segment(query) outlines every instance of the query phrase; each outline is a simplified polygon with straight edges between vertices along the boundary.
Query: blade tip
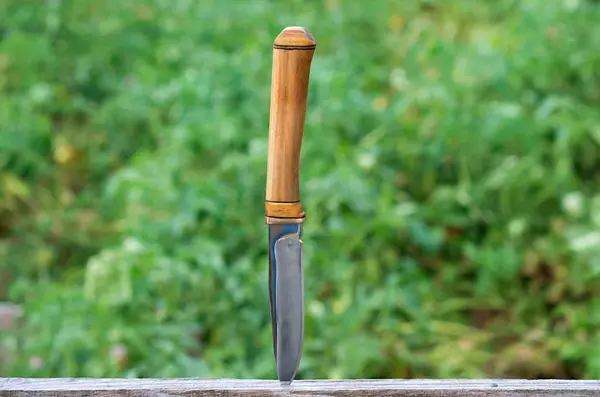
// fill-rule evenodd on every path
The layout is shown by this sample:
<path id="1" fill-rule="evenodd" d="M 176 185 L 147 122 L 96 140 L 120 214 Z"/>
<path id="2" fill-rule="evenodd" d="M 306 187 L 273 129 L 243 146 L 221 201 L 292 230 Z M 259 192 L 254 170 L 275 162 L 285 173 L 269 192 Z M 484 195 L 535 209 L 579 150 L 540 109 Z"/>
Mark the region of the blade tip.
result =
<path id="1" fill-rule="evenodd" d="M 291 384 L 295 378 L 296 374 L 296 370 L 294 370 L 278 368 L 277 374 L 279 382 L 282 384 Z"/>

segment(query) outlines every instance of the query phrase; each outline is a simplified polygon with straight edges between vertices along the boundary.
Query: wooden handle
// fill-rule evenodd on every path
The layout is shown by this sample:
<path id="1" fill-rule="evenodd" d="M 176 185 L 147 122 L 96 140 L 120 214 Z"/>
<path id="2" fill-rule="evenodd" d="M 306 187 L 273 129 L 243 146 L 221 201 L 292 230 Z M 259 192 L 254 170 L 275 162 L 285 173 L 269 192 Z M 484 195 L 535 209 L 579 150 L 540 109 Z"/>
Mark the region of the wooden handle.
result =
<path id="1" fill-rule="evenodd" d="M 304 128 L 310 69 L 316 43 L 312 35 L 307 29 L 300 27 L 286 27 L 275 40 L 273 47 L 273 56 L 267 169 L 266 200 L 265 208 L 267 217 L 284 218 L 303 218 L 304 214 L 299 195 L 299 161 Z"/>

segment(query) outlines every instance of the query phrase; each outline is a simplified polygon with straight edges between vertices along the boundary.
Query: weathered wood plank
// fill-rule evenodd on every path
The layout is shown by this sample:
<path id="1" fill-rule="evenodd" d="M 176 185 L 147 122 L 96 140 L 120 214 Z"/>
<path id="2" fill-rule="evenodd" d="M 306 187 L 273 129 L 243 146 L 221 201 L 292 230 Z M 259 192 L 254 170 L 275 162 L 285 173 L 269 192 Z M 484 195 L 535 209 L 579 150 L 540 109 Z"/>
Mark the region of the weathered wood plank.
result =
<path id="1" fill-rule="evenodd" d="M 0 397 L 121 397 L 218 397 L 241 396 L 247 397 L 270 396 L 285 396 L 324 397 L 328 396 L 349 397 L 399 396 L 404 397 L 491 397 L 600 396 L 600 381 L 546 380 L 359 380 L 305 380 L 295 381 L 290 385 L 283 385 L 276 381 L 259 380 L 209 379 L 88 379 L 84 378 L 68 379 L 44 379 L 0 378 Z"/>
<path id="2" fill-rule="evenodd" d="M 10 330 L 16 328 L 17 321 L 21 314 L 21 310 L 20 306 L 10 303 L 0 302 L 0 330 Z"/>

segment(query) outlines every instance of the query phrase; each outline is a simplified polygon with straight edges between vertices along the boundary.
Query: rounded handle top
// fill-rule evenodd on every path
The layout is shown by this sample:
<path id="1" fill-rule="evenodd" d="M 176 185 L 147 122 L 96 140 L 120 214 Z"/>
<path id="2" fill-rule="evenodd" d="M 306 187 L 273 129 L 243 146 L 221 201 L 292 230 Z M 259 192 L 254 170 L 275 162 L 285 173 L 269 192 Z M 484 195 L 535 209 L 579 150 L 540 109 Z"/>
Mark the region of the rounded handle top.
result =
<path id="1" fill-rule="evenodd" d="M 277 37 L 274 42 L 274 47 L 284 49 L 304 49 L 315 48 L 316 44 L 316 41 L 311 33 L 306 28 L 297 26 L 291 26 L 285 28 Z"/>

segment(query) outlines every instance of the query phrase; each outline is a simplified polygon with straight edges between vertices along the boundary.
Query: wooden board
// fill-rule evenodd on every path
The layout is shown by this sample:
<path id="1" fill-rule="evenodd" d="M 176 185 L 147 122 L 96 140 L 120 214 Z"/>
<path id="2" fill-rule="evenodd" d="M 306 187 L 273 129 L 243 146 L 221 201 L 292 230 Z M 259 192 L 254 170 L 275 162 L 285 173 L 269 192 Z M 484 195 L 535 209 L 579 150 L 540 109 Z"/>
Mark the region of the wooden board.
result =
<path id="1" fill-rule="evenodd" d="M 472 397 L 509 397 L 526 396 L 530 397 L 555 396 L 600 396 L 600 381 L 534 380 L 359 380 L 325 380 L 295 381 L 290 385 L 281 385 L 278 381 L 257 380 L 207 379 L 44 379 L 0 378 L 0 397 L 56 397 L 60 396 L 85 397 L 168 397 L 172 396 L 201 397 L 214 396 L 218 397 L 235 396 L 255 397 L 262 396 L 291 396 L 316 397 L 337 396 L 360 397 L 358 396 L 449 397 L 467 396 Z"/>

